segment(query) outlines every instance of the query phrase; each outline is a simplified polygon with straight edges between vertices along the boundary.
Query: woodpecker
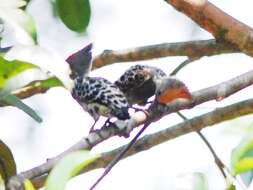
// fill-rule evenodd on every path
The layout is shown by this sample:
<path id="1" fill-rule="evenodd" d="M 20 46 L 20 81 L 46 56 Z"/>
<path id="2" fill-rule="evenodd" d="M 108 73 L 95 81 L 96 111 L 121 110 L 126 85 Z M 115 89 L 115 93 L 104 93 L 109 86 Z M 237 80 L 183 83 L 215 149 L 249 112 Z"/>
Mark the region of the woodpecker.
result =
<path id="1" fill-rule="evenodd" d="M 160 69 L 155 67 L 144 65 L 137 65 L 130 67 L 115 83 L 119 88 L 125 95 L 130 105 L 138 104 L 140 105 L 144 105 L 146 104 L 148 99 L 154 95 L 156 90 L 156 81 L 166 76 L 165 72 L 164 72 Z"/>
<path id="2" fill-rule="evenodd" d="M 181 81 L 175 78 L 167 77 L 165 78 L 164 78 L 158 82 L 157 83 L 157 87 L 155 95 L 156 95 L 156 101 L 161 104 L 166 104 L 170 103 L 175 100 L 191 100 L 192 98 L 191 94 L 188 89 L 186 85 Z"/>
<path id="3" fill-rule="evenodd" d="M 107 80 L 103 78 L 97 77 L 78 77 L 75 81 L 75 86 L 72 91 L 72 96 L 82 107 L 85 110 L 92 116 L 95 122 L 91 128 L 91 132 L 93 129 L 100 116 L 104 116 L 109 118 L 114 117 L 118 118 L 120 120 L 125 120 L 130 118 L 128 111 L 129 106 L 127 100 L 122 92 L 114 84 Z"/>
<path id="4" fill-rule="evenodd" d="M 174 101 L 175 100 L 181 99 L 186 100 L 191 100 L 192 98 L 191 94 L 185 84 L 179 80 L 174 78 L 169 77 L 165 77 L 161 79 L 159 79 L 155 82 L 156 84 L 156 88 L 155 95 L 156 95 L 155 99 L 154 106 L 157 106 L 157 102 L 160 104 L 166 104 L 166 105 Z M 102 174 L 91 187 L 89 190 L 93 190 L 101 181 L 111 170 L 119 161 L 121 159 L 122 159 L 127 152 L 134 144 L 139 137 L 151 123 L 150 122 L 146 122 L 140 130 L 128 144 L 122 149 L 106 167 L 103 173 Z"/>
<path id="5" fill-rule="evenodd" d="M 82 108 L 90 114 L 94 118 L 94 123 L 89 131 L 92 132 L 96 123 L 101 116 L 109 117 L 104 125 L 109 122 L 110 118 L 115 117 L 121 120 L 125 120 L 130 118 L 128 111 L 129 105 L 124 95 L 116 85 L 105 79 L 100 77 L 89 77 L 88 74 L 90 70 L 91 66 L 91 58 L 92 60 L 91 52 L 92 44 L 88 45 L 88 46 L 74 54 L 73 54 L 66 60 L 70 65 L 72 72 L 71 76 L 74 80 L 74 85 L 71 91 L 72 97 L 80 104 Z"/>

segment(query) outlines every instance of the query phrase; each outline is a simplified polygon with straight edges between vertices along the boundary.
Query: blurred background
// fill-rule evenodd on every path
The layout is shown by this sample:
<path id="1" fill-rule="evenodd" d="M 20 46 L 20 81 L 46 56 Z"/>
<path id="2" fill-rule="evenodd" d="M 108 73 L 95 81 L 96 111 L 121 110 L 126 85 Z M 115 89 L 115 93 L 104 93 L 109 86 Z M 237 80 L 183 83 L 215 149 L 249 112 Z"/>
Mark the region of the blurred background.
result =
<path id="1" fill-rule="evenodd" d="M 200 28 L 188 18 L 175 10 L 164 1 L 151 0 L 147 1 L 143 0 L 95 0 L 91 1 L 91 20 L 86 32 L 79 34 L 67 29 L 59 19 L 54 17 L 50 0 L 33 0 L 28 7 L 28 11 L 35 20 L 38 36 L 39 45 L 57 54 L 65 59 L 71 54 L 82 48 L 89 43 L 93 42 L 93 56 L 97 55 L 110 48 L 115 50 L 140 46 L 171 42 L 179 42 L 193 40 L 209 39 L 213 37 Z M 42 116 L 44 123 L 38 124 L 24 113 L 13 107 L 5 107 L 0 109 L 0 121 L 1 139 L 9 145 L 14 155 L 19 171 L 24 171 L 43 163 L 49 158 L 57 155 L 88 134 L 89 129 L 93 122 L 92 118 L 72 99 L 70 93 L 66 90 L 59 87 L 51 89 L 46 94 L 38 94 L 23 101 L 35 109 Z M 116 189 L 143 189 L 147 190 L 156 189 L 165 190 L 169 189 L 184 190 L 190 189 L 189 184 L 191 180 L 187 174 L 191 172 L 202 172 L 207 176 L 209 189 L 225 189 L 225 184 L 221 174 L 214 163 L 213 157 L 196 133 L 191 133 L 165 143 L 121 161 L 98 186 L 97 190 Z M 228 54 L 219 56 L 205 57 L 192 63 L 179 72 L 177 77 L 186 83 L 191 91 L 202 89 L 229 79 L 252 69 L 252 58 L 242 54 Z M 237 145 L 242 137 L 253 125 L 253 115 L 215 125 L 202 131 L 213 146 L 224 163 L 229 167 L 232 148 Z M 157 66 L 169 73 L 179 64 L 184 61 L 187 57 L 170 57 L 140 62 L 118 63 L 92 71 L 91 76 L 100 76 L 112 81 L 116 80 L 126 69 L 135 64 L 145 64 Z M 211 2 L 227 13 L 253 28 L 252 12 L 253 2 L 248 0 L 241 2 L 234 0 L 212 0 Z M 189 118 L 211 111 L 217 108 L 249 98 L 253 97 L 253 88 L 249 87 L 220 102 L 212 101 L 182 112 Z M 68 185 L 68 189 L 88 189 L 104 170 L 98 169 L 75 178 Z M 154 123 L 146 130 L 145 134 L 154 132 L 182 121 L 176 114 L 171 114 Z M 114 137 L 94 148 L 91 152 L 101 152 L 108 151 L 127 143 L 130 139 Z M 12 44 L 16 40 L 8 39 L 5 45 Z M 132 137 L 140 129 L 136 129 L 131 135 Z M 102 125 L 102 121 L 97 126 Z"/>

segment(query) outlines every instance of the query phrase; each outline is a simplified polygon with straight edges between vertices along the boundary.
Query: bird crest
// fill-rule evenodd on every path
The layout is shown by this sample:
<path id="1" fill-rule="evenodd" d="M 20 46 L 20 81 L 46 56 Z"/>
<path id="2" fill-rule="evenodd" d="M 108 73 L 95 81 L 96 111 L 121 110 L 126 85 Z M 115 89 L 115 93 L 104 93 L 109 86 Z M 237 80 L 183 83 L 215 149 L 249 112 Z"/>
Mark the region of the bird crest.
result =
<path id="1" fill-rule="evenodd" d="M 69 63 L 71 71 L 70 77 L 73 79 L 80 77 L 88 76 L 89 72 L 90 72 L 92 64 L 92 53 L 91 51 L 92 47 L 92 43 L 90 43 L 82 49 L 71 55 L 65 60 Z"/>

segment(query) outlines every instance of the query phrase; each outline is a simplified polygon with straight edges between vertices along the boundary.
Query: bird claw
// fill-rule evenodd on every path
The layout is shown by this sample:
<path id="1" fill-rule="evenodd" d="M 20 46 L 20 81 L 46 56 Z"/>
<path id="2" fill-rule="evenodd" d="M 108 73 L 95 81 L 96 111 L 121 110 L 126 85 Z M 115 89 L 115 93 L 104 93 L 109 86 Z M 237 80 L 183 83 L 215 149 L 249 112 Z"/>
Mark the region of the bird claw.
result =
<path id="1" fill-rule="evenodd" d="M 148 113 L 146 109 L 139 108 L 131 106 L 133 107 L 130 107 L 136 111 L 134 112 L 136 112 L 140 111 L 145 113 L 147 116 Z"/>
<path id="2" fill-rule="evenodd" d="M 101 128 L 102 129 L 108 128 L 114 124 L 113 122 L 112 122 L 108 119 L 107 119 Z"/>
<path id="3" fill-rule="evenodd" d="M 126 138 L 130 137 L 130 134 L 127 129 L 123 130 L 119 130 L 118 135 L 120 137 L 124 137 Z M 118 127 L 117 129 L 119 129 Z"/>

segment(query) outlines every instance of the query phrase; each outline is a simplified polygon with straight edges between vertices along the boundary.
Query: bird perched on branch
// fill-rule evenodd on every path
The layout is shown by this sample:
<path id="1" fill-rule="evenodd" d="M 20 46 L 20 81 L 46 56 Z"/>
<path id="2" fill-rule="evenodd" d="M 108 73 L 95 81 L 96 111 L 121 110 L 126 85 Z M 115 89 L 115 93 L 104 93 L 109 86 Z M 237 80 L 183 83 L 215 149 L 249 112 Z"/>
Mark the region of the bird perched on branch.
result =
<path id="1" fill-rule="evenodd" d="M 156 90 L 156 81 L 166 76 L 165 72 L 164 72 L 160 69 L 159 68 L 145 65 L 137 65 L 130 67 L 115 83 L 119 88 L 125 95 L 128 101 L 131 105 L 135 104 L 144 105 L 146 104 L 148 99 L 154 95 Z"/>
<path id="2" fill-rule="evenodd" d="M 165 78 L 164 78 L 158 82 L 157 81 L 156 97 L 156 101 L 161 104 L 166 104 L 170 103 L 174 100 L 179 99 L 187 100 L 191 100 L 192 98 L 191 94 L 188 89 L 186 85 L 181 81 L 177 79 L 169 77 Z"/>
<path id="3" fill-rule="evenodd" d="M 128 111 L 129 106 L 127 100 L 124 95 L 116 85 L 105 79 L 100 77 L 88 77 L 89 71 L 90 73 L 92 55 L 91 54 L 92 45 L 90 44 L 81 50 L 68 57 L 66 61 L 70 64 L 70 67 L 72 71 L 71 77 L 74 79 L 74 85 L 71 92 L 73 97 L 82 107 L 86 111 L 93 117 L 94 123 L 89 131 L 92 132 L 96 123 L 101 116 L 109 117 L 107 121 L 108 123 L 110 118 L 115 117 L 121 120 L 125 120 L 130 118 Z"/>
<path id="4" fill-rule="evenodd" d="M 174 101 L 175 100 L 183 99 L 184 100 L 191 100 L 192 98 L 191 94 L 185 84 L 179 80 L 174 78 L 169 77 L 166 77 L 159 79 L 154 83 L 156 83 L 156 87 L 155 94 L 156 95 L 155 99 L 155 103 L 163 104 L 168 104 Z M 127 152 L 134 144 L 139 137 L 151 123 L 148 120 L 140 130 L 128 144 L 122 149 L 106 167 L 103 173 L 102 174 L 91 187 L 89 190 L 93 190 L 101 181 L 111 170 L 119 161 L 121 159 L 122 159 Z M 152 105 L 157 106 L 157 104 Z"/>

